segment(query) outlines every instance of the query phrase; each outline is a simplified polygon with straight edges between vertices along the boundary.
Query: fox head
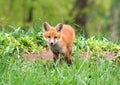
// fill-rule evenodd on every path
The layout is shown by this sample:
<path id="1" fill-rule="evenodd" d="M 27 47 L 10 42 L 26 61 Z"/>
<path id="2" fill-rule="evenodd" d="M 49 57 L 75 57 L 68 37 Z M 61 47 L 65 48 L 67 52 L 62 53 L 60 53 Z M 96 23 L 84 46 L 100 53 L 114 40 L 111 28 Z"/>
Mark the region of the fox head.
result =
<path id="1" fill-rule="evenodd" d="M 45 40 L 50 46 L 54 46 L 54 45 L 59 43 L 61 39 L 61 33 L 63 26 L 63 24 L 59 23 L 61 24 L 59 24 L 55 27 L 50 26 L 47 22 L 44 22 L 43 25 L 44 31 L 43 35 Z"/>

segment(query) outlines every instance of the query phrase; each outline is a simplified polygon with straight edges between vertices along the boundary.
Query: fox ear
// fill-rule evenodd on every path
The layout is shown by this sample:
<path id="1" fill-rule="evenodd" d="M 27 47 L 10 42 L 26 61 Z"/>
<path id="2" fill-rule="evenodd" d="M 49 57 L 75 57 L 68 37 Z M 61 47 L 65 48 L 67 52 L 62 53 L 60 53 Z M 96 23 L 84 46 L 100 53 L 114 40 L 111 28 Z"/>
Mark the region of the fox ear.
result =
<path id="1" fill-rule="evenodd" d="M 59 33 L 62 29 L 63 27 L 63 25 L 64 24 L 60 23 L 58 24 L 57 24 L 56 28 Z"/>
<path id="2" fill-rule="evenodd" d="M 44 31 L 48 31 L 49 30 L 51 26 L 46 22 L 44 22 L 43 25 Z"/>

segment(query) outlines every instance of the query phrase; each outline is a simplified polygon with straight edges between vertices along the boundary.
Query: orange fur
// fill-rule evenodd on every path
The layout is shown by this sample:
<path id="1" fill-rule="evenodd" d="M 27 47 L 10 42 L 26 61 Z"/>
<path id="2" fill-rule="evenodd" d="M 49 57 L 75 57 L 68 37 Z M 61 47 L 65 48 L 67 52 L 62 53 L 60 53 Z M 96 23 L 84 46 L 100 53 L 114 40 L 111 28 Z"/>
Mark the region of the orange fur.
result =
<path id="1" fill-rule="evenodd" d="M 44 29 L 44 33 L 43 34 L 44 38 L 48 44 L 49 47 L 53 53 L 54 56 L 53 57 L 55 62 L 59 57 L 59 53 L 62 57 L 63 55 L 63 59 L 69 64 L 72 64 L 72 62 L 70 58 L 69 57 L 72 51 L 72 47 L 75 36 L 75 33 L 73 28 L 69 25 L 61 24 L 59 24 L 55 27 L 51 27 L 46 21 L 43 25 Z"/>

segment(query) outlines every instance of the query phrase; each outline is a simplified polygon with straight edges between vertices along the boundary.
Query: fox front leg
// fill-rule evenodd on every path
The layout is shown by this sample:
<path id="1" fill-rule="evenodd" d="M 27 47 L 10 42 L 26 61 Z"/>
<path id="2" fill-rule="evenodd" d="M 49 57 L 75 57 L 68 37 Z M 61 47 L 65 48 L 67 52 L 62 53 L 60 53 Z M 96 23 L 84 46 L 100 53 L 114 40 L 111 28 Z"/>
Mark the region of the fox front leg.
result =
<path id="1" fill-rule="evenodd" d="M 71 57 L 68 55 L 70 55 L 69 51 L 65 46 L 63 50 L 62 49 L 62 54 L 64 58 L 64 60 L 68 63 L 66 64 L 71 65 L 72 64 L 72 60 L 68 57 Z"/>
<path id="2" fill-rule="evenodd" d="M 59 57 L 59 54 L 57 53 L 53 53 L 53 59 L 55 63 L 58 59 Z"/>
<path id="3" fill-rule="evenodd" d="M 69 55 L 73 54 L 72 53 L 72 45 L 68 46 Z"/>

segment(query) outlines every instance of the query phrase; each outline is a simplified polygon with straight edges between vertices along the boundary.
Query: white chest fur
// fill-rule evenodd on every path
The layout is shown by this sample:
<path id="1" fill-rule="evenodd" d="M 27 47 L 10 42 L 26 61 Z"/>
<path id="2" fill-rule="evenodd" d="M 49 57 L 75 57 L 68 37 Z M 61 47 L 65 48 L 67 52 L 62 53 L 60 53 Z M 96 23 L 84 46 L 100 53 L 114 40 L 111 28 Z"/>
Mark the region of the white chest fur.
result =
<path id="1" fill-rule="evenodd" d="M 61 50 L 60 46 L 58 45 L 60 44 L 56 44 L 54 45 L 49 45 L 49 46 L 51 50 L 52 51 L 56 53 L 59 53 Z"/>

